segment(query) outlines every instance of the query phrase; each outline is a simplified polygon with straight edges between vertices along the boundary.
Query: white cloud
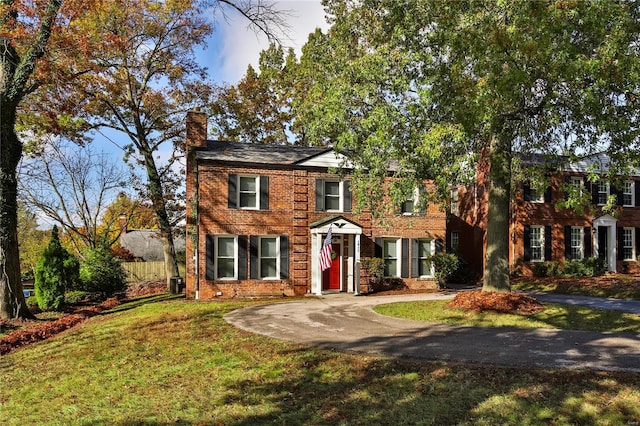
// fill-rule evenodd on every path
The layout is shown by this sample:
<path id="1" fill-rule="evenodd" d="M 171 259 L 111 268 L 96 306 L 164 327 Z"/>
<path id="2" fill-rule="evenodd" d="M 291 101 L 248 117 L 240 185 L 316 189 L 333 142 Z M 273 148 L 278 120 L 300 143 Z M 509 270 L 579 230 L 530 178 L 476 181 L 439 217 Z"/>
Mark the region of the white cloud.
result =
<path id="1" fill-rule="evenodd" d="M 236 82 L 244 75 L 249 64 L 257 69 L 260 51 L 268 47 L 267 38 L 262 34 L 257 34 L 249 28 L 248 22 L 237 14 L 228 13 L 228 21 L 218 18 L 218 24 L 213 38 L 220 38 L 212 42 L 207 54 L 206 64 L 209 68 L 210 73 L 217 83 L 227 82 L 232 84 Z M 274 1 L 278 9 L 288 11 L 287 21 L 290 27 L 288 37 L 282 41 L 286 48 L 293 47 L 299 56 L 301 48 L 307 40 L 309 34 L 319 27 L 325 31 L 329 28 L 320 0 L 301 0 L 297 1 Z M 212 53 L 212 48 L 217 51 Z"/>

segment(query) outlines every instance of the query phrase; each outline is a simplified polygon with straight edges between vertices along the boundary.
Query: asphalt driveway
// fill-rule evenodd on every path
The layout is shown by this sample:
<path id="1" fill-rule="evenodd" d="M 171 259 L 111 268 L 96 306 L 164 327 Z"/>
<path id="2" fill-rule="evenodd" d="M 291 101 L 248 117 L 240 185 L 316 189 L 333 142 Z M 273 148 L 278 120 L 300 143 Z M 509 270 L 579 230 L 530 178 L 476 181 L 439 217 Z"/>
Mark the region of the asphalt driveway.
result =
<path id="1" fill-rule="evenodd" d="M 640 372 L 640 336 L 635 334 L 617 333 L 599 333 L 580 331 L 545 329 L 491 328 L 464 326 L 453 326 L 393 318 L 377 314 L 371 308 L 377 304 L 419 300 L 439 300 L 452 298 L 454 294 L 426 293 L 420 294 L 372 297 L 337 294 L 291 302 L 252 306 L 228 313 L 224 320 L 238 328 L 282 340 L 342 351 L 386 355 L 395 357 L 520 367 L 561 368 L 632 371 Z M 631 303 L 631 309 L 640 309 L 640 302 Z"/>

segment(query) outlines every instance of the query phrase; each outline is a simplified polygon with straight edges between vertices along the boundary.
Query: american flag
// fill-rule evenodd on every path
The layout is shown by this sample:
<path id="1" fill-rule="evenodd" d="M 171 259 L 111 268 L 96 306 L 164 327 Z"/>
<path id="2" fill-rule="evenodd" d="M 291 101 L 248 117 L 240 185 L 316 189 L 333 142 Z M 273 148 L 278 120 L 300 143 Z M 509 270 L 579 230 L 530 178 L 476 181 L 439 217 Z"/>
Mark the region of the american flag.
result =
<path id="1" fill-rule="evenodd" d="M 320 266 L 322 271 L 328 270 L 331 266 L 332 258 L 331 260 L 332 248 L 332 224 L 330 226 L 323 244 L 320 254 Z"/>

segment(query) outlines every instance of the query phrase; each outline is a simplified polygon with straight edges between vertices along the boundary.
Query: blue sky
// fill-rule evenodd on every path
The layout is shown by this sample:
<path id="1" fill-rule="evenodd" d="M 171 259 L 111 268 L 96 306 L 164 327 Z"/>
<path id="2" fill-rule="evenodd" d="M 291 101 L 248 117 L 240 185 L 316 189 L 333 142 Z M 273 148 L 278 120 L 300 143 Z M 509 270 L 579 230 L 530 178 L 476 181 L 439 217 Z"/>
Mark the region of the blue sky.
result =
<path id="1" fill-rule="evenodd" d="M 208 68 L 212 79 L 216 83 L 236 83 L 244 74 L 249 64 L 257 68 L 260 51 L 268 47 L 268 41 L 264 35 L 254 33 L 248 26 L 248 22 L 238 14 L 230 11 L 226 20 L 220 16 L 216 16 L 216 22 L 215 33 L 206 51 L 197 53 L 201 63 Z M 282 37 L 284 48 L 293 47 L 298 55 L 309 34 L 319 27 L 324 30 L 328 29 L 323 8 L 320 0 L 290 0 L 288 1 L 274 1 L 277 8 L 288 12 L 286 19 L 290 28 L 288 37 Z"/>

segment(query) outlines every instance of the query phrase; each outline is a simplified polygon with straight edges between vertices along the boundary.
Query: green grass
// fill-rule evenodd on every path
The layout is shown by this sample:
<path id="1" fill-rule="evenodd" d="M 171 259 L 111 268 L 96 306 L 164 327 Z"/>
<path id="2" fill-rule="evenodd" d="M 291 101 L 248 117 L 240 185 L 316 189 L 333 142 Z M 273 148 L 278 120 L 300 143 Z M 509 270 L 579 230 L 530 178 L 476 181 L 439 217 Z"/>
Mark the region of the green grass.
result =
<path id="1" fill-rule="evenodd" d="M 517 291 L 537 291 L 562 294 L 596 297 L 600 297 L 633 300 L 640 300 L 640 280 L 638 275 L 632 275 L 618 274 L 614 276 L 606 276 L 586 278 L 556 278 L 528 279 L 524 278 L 511 281 L 511 289 Z"/>
<path id="2" fill-rule="evenodd" d="M 455 325 L 466 325 L 494 327 L 547 328 L 581 330 L 604 332 L 608 331 L 621 332 L 640 333 L 640 316 L 615 311 L 591 308 L 586 306 L 545 303 L 545 310 L 535 315 L 527 316 L 499 313 L 488 311 L 478 313 L 466 310 L 446 308 L 447 301 L 419 301 L 379 305 L 374 308 L 376 312 L 385 315 L 421 321 L 437 322 Z"/>
<path id="3" fill-rule="evenodd" d="M 223 314 L 249 303 L 204 303 L 179 300 L 157 301 L 120 306 L 117 311 L 94 317 L 75 328 L 46 341 L 31 345 L 0 357 L 0 417 L 3 425 L 273 425 L 384 425 L 388 424 L 479 425 L 514 424 L 539 425 L 593 424 L 625 425 L 640 420 L 640 374 L 616 372 L 529 370 L 430 362 L 411 362 L 374 356 L 347 354 L 310 348 L 274 340 L 235 329 L 223 320 Z"/>

